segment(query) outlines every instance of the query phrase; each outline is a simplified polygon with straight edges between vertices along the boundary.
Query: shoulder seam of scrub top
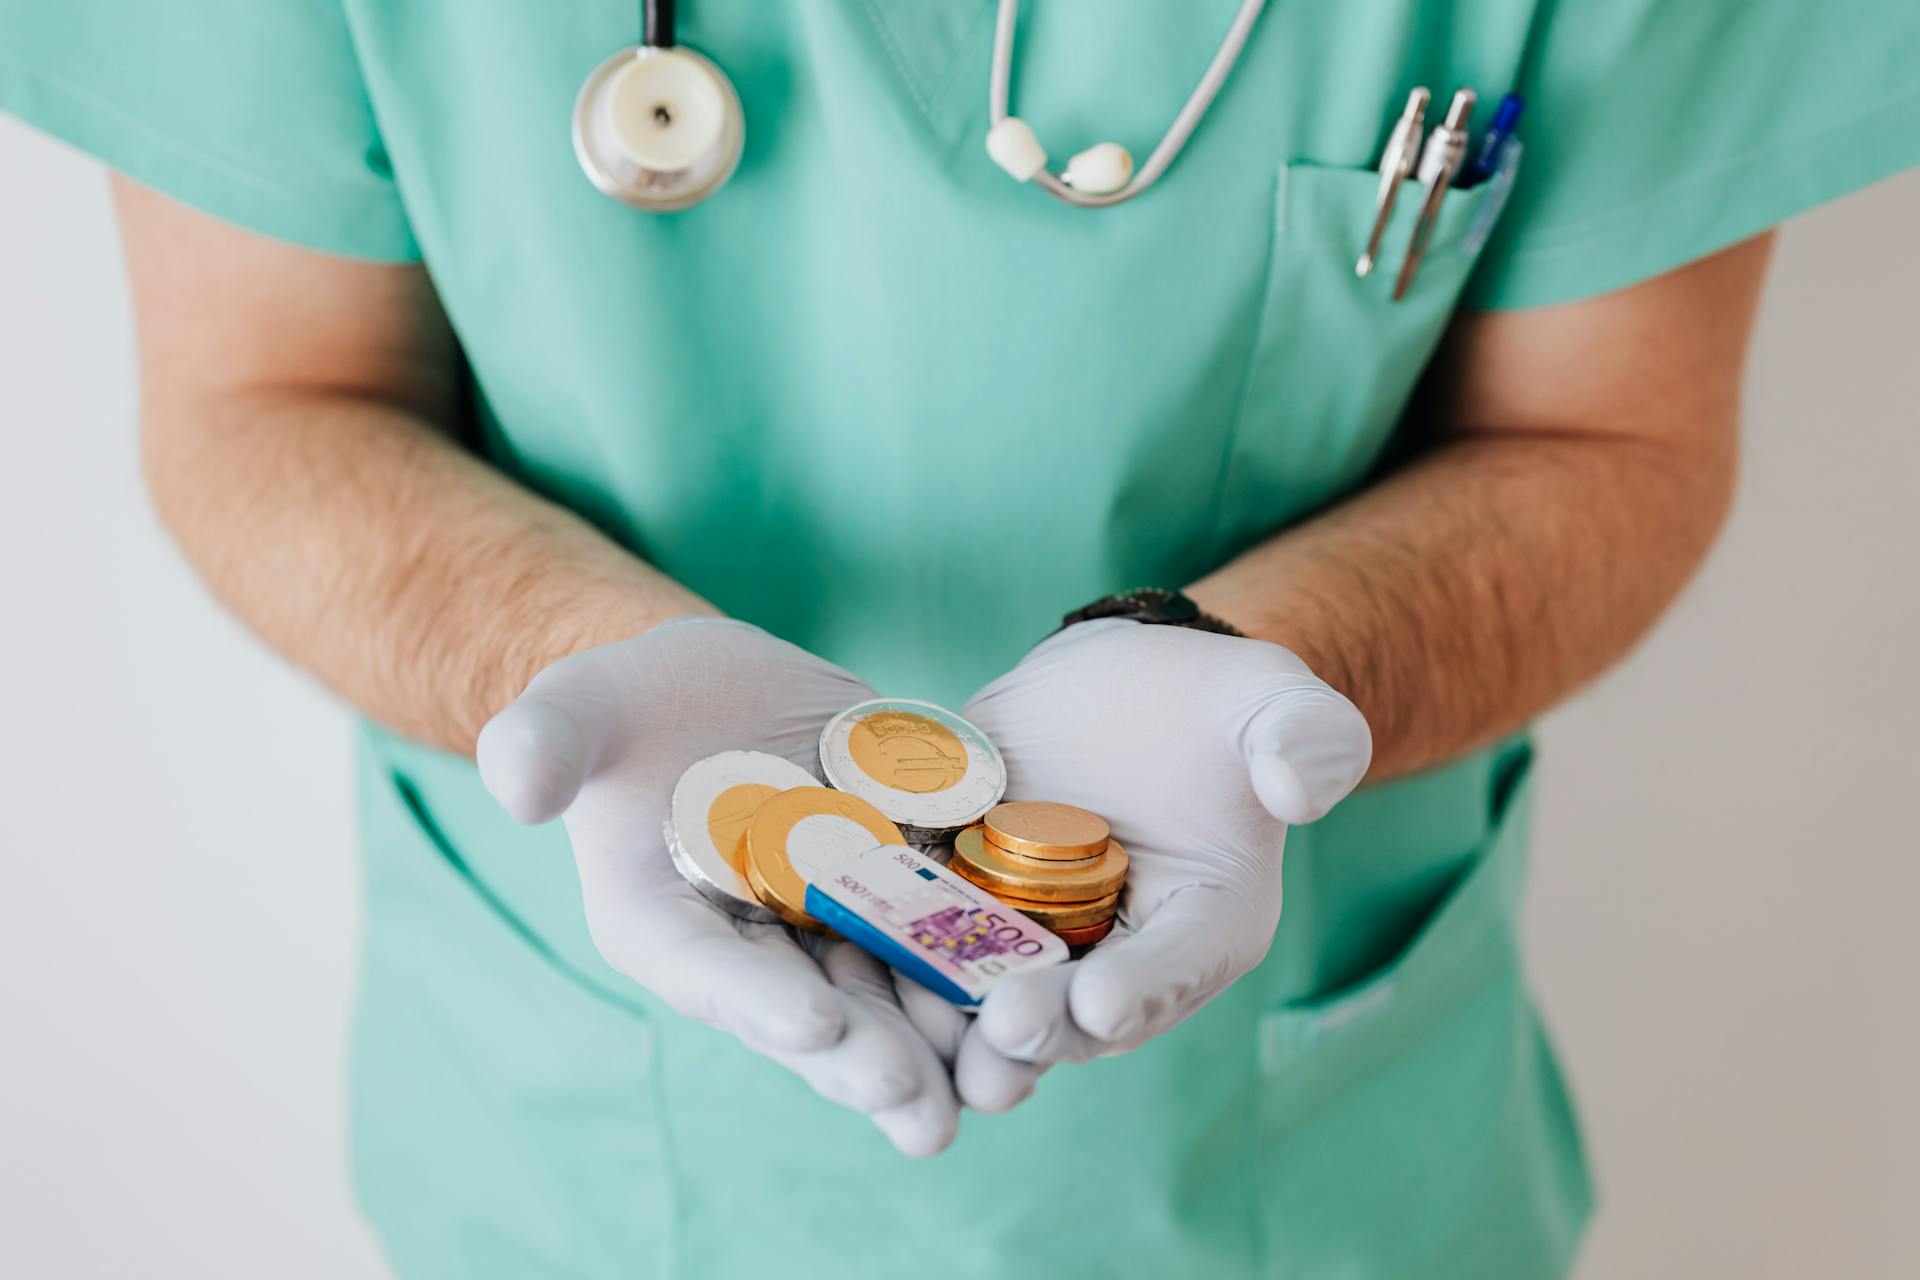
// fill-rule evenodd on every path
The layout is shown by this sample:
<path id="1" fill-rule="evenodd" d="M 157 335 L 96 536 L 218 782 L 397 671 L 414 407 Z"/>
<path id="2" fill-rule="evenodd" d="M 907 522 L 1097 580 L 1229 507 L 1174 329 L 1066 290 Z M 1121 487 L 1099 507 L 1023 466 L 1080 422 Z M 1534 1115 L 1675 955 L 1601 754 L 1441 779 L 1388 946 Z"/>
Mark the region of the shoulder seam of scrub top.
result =
<path id="1" fill-rule="evenodd" d="M 378 201 L 360 199 L 349 217 L 341 217 L 337 204 L 322 214 L 311 212 L 316 190 L 299 188 L 239 165 L 155 127 L 147 119 L 72 78 L 27 64 L 0 50 L 0 107 L 35 129 L 67 143 L 126 176 L 232 225 L 304 248 L 372 262 L 415 263 L 421 254 L 403 213 Z M 165 154 L 142 153 L 136 142 Z"/>
<path id="2" fill-rule="evenodd" d="M 1804 134 L 1755 146 L 1605 213 L 1540 232 L 1538 244 L 1525 243 L 1486 265 L 1469 285 L 1463 307 L 1492 310 L 1523 309 L 1591 298 L 1657 277 L 1776 226 L 1790 218 L 1920 164 L 1920 89 L 1906 89 L 1878 100 L 1857 113 Z M 1842 132 L 1877 137 L 1883 141 L 1863 154 L 1819 146 L 1820 140 Z M 1735 182 L 1754 198 L 1683 202 L 1686 197 L 1708 186 Z M 1693 227 L 1676 241 L 1649 229 L 1649 222 L 1664 217 Z M 1611 259 L 1595 255 L 1601 245 L 1625 245 L 1629 251 Z"/>

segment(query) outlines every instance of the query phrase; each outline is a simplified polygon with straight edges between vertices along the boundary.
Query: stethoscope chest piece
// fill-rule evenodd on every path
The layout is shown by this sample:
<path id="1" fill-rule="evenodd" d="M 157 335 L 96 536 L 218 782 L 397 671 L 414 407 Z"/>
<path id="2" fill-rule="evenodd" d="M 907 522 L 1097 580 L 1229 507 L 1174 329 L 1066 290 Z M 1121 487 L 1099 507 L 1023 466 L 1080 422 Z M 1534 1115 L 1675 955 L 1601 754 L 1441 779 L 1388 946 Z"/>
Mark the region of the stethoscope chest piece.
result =
<path id="1" fill-rule="evenodd" d="M 632 206 L 650 211 L 667 212 L 689 208 L 722 187 L 738 165 L 744 141 L 744 112 L 729 78 L 709 59 L 683 46 L 661 47 L 642 45 L 627 48 L 604 61 L 588 78 L 574 102 L 573 144 L 583 169 L 599 190 Z"/>

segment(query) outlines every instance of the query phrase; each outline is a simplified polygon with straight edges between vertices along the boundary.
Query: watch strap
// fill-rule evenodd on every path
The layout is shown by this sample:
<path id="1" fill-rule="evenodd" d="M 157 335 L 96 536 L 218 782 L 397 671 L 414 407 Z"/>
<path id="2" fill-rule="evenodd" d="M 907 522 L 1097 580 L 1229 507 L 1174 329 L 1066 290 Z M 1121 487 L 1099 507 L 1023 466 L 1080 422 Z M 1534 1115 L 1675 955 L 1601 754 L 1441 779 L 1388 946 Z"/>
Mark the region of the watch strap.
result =
<path id="1" fill-rule="evenodd" d="M 1243 633 L 1226 621 L 1204 611 L 1189 597 L 1177 590 L 1155 587 L 1142 587 L 1104 597 L 1065 615 L 1062 620 L 1062 629 L 1083 621 L 1104 618 L 1124 618 L 1151 625 L 1169 625 L 1245 638 Z"/>

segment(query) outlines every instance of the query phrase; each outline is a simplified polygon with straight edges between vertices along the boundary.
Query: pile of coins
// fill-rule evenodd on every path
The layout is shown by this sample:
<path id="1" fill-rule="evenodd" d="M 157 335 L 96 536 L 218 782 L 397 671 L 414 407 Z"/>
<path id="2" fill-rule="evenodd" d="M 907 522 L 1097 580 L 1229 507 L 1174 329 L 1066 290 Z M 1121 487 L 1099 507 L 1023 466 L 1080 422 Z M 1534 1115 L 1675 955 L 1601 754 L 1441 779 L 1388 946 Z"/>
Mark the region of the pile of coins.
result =
<path id="1" fill-rule="evenodd" d="M 1007 926 L 1010 917 L 996 915 L 988 898 L 1014 909 L 1070 946 L 1090 946 L 1111 932 L 1129 862 L 1102 817 L 1071 805 L 1029 801 L 1003 803 L 1007 770 L 997 749 L 975 725 L 933 703 L 878 698 L 849 708 L 825 725 L 818 744 L 821 779 L 783 758 L 753 751 L 725 751 L 689 766 L 675 787 L 664 837 L 675 867 L 710 903 L 739 918 L 828 933 L 809 908 L 809 887 L 818 910 L 832 908 L 843 929 L 875 924 L 847 906 L 826 901 L 837 889 L 810 879 L 797 868 L 849 865 L 880 849 L 953 844 L 953 851 L 949 895 L 982 892 L 969 923 L 939 945 L 954 952 L 979 941 L 967 931 Z M 923 945 L 934 945 L 919 921 L 892 920 L 890 925 Z M 865 906 L 884 917 L 899 903 L 875 898 Z M 916 873 L 918 885 L 945 872 Z"/>
<path id="2" fill-rule="evenodd" d="M 979 822 L 956 835 L 950 869 L 1077 947 L 1097 943 L 1112 931 L 1129 863 L 1125 850 L 1112 838 L 1107 821 L 1087 810 L 1054 802 L 1020 801 L 998 804 Z"/>

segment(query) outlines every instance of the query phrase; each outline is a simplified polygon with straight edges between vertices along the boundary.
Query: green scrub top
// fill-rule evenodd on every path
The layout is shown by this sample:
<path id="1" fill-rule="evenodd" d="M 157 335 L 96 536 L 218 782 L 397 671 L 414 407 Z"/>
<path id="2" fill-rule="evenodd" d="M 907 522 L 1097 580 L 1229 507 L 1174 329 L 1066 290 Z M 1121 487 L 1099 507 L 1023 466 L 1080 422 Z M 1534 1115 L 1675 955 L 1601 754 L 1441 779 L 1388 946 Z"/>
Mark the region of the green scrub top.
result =
<path id="1" fill-rule="evenodd" d="M 0 0 L 0 105 L 213 215 L 317 250 L 429 267 L 472 366 L 474 448 L 725 608 L 861 673 L 885 691 L 957 704 L 1080 602 L 1139 583 L 1179 585 L 1362 486 L 1388 452 L 1411 392 L 1455 307 L 1531 307 L 1596 295 L 1666 271 L 1920 159 L 1920 5 L 1874 0 L 1823 9 L 1787 0 L 1274 0 L 1210 115 L 1163 183 L 1122 208 L 1079 211 L 1007 180 L 982 150 L 993 0 L 688 0 L 680 35 L 732 74 L 748 113 L 745 156 L 730 186 L 688 213 L 647 216 L 600 196 L 575 167 L 569 113 L 582 77 L 637 34 L 637 0 L 203 0 L 186 8 L 128 0 Z M 949 1153 L 918 1163 L 730 1038 L 677 1018 L 601 962 L 586 933 L 563 830 L 511 825 L 467 764 L 367 725 L 361 741 L 367 923 L 352 1071 L 354 1158 L 362 1201 L 403 1277 L 1136 1276 L 1540 1277 L 1565 1271 L 1591 1202 L 1569 1098 L 1524 984 L 1515 928 L 1530 787 L 1524 741 L 1353 798 L 1288 841 L 1285 914 L 1269 959 L 1186 1025 L 1128 1056 L 1056 1070 L 1009 1116 L 969 1116 Z M 1102 138 L 1149 151 L 1213 54 L 1238 0 L 1030 0 L 1023 10 L 1013 103 L 1061 157 Z M 1468 234 L 1487 189 L 1449 194 L 1428 261 L 1404 304 L 1390 303 L 1391 269 L 1356 280 L 1382 141 L 1412 86 L 1524 92 L 1526 164 L 1495 237 L 1477 253 Z M 1417 202 L 1404 196 L 1387 241 L 1393 268 Z"/>

